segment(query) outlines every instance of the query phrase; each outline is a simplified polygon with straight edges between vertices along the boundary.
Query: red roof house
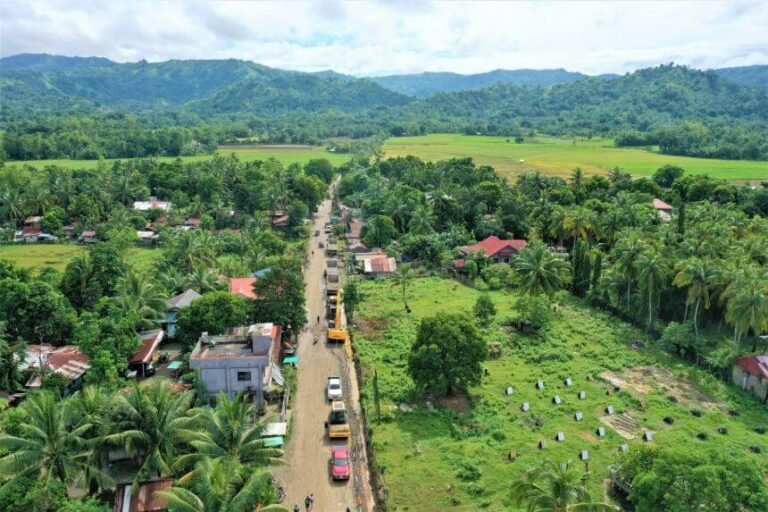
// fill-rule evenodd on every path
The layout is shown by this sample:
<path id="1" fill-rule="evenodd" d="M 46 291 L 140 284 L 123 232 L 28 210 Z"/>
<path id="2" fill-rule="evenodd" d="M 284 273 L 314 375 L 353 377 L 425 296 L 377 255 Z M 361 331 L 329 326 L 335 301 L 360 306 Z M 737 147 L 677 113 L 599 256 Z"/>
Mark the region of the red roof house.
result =
<path id="1" fill-rule="evenodd" d="M 365 224 L 364 222 L 358 219 L 353 219 L 349 224 L 349 230 L 345 236 L 349 243 L 351 244 L 360 240 L 361 236 L 362 230 Z"/>
<path id="2" fill-rule="evenodd" d="M 161 478 L 138 483 L 138 491 L 133 492 L 133 484 L 118 484 L 113 511 L 116 512 L 159 512 L 166 511 L 168 507 L 167 499 L 157 494 L 156 491 L 162 491 L 171 488 L 173 481 L 169 478 Z"/>
<path id="3" fill-rule="evenodd" d="M 152 361 L 155 353 L 159 345 L 162 341 L 164 337 L 164 332 L 161 328 L 156 330 L 148 331 L 141 333 L 141 344 L 139 349 L 132 357 L 129 362 L 132 364 L 144 363 L 148 363 Z"/>
<path id="4" fill-rule="evenodd" d="M 246 277 L 242 278 L 233 278 L 229 279 L 229 289 L 230 293 L 241 296 L 247 299 L 254 300 L 257 298 L 253 288 L 257 278 L 253 277 Z"/>
<path id="5" fill-rule="evenodd" d="M 76 384 L 90 368 L 88 356 L 80 352 L 77 346 L 69 345 L 55 348 L 51 345 L 44 344 L 42 345 L 31 345 L 27 346 L 24 360 L 19 363 L 19 370 L 38 370 L 42 367 L 45 372 L 53 373 Z M 25 385 L 31 388 L 38 388 L 42 385 L 41 376 L 37 372 Z"/>
<path id="6" fill-rule="evenodd" d="M 739 358 L 733 368 L 732 377 L 733 382 L 744 390 L 748 390 L 764 401 L 768 401 L 768 353 L 761 355 L 757 355 L 747 356 Z"/>
<path id="7" fill-rule="evenodd" d="M 654 198 L 652 202 L 652 207 L 657 210 L 659 217 L 663 220 L 667 221 L 671 219 L 671 214 L 674 208 L 672 206 L 657 198 Z"/>
<path id="8" fill-rule="evenodd" d="M 464 257 L 476 252 L 482 251 L 486 257 L 497 263 L 508 263 L 512 256 L 527 246 L 527 241 L 517 239 L 509 240 L 502 240 L 495 236 L 491 236 L 476 244 L 459 248 L 459 251 Z"/>

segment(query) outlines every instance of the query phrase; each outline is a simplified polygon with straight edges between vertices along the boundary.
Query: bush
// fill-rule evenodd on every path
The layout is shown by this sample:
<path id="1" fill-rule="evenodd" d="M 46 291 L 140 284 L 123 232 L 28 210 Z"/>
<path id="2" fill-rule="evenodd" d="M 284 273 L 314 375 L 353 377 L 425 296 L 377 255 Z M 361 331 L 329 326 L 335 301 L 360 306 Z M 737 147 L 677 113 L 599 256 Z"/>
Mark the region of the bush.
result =
<path id="1" fill-rule="evenodd" d="M 464 481 L 469 481 L 473 482 L 479 480 L 481 476 L 481 471 L 479 467 L 473 462 L 465 461 L 459 464 L 459 468 L 456 473 L 457 478 Z"/>

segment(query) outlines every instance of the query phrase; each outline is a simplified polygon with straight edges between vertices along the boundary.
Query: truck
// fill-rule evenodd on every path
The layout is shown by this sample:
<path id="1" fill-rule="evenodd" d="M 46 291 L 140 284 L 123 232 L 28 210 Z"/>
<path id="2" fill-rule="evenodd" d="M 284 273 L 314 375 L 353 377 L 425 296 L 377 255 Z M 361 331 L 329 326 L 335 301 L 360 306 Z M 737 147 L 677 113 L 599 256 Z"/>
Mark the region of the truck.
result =
<path id="1" fill-rule="evenodd" d="M 341 400 L 333 400 L 331 403 L 331 408 L 328 419 L 325 424 L 329 438 L 333 439 L 338 438 L 350 438 L 350 428 L 348 423 L 347 414 L 344 402 Z"/>
<path id="2" fill-rule="evenodd" d="M 342 388 L 341 379 L 338 377 L 329 377 L 326 390 L 327 392 L 327 399 L 329 403 L 335 400 L 342 400 Z"/>

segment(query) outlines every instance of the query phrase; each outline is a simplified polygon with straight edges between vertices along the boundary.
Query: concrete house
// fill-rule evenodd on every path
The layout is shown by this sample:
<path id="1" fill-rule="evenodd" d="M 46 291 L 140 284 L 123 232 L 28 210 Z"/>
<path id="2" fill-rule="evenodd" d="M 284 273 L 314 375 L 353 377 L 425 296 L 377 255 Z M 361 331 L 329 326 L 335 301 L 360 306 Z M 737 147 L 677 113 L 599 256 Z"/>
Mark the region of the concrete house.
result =
<path id="1" fill-rule="evenodd" d="M 133 206 L 135 210 L 144 212 L 149 211 L 155 209 L 159 209 L 168 212 L 171 210 L 171 203 L 167 201 L 163 201 L 159 200 L 155 197 L 151 197 L 149 201 L 134 201 Z"/>
<path id="2" fill-rule="evenodd" d="M 741 388 L 749 391 L 762 400 L 768 401 L 768 354 L 740 357 L 732 369 L 732 381 Z"/>
<path id="3" fill-rule="evenodd" d="M 212 336 L 204 332 L 191 353 L 189 360 L 189 367 L 198 370 L 206 393 L 210 396 L 225 392 L 231 399 L 241 392 L 249 393 L 260 408 L 264 402 L 264 392 L 270 384 L 273 372 L 273 365 L 278 362 L 281 344 L 281 327 L 272 323 L 265 323 L 231 328 L 225 334 Z"/>

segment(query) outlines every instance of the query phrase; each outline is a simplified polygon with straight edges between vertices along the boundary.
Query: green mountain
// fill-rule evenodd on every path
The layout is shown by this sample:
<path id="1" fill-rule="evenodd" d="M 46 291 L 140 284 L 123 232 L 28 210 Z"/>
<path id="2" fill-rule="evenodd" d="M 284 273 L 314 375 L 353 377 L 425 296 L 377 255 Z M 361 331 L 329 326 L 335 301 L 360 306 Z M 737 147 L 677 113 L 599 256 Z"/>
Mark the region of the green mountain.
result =
<path id="1" fill-rule="evenodd" d="M 768 65 L 753 65 L 750 66 L 723 68 L 713 70 L 717 75 L 730 81 L 744 85 L 763 86 L 768 86 Z"/>
<path id="2" fill-rule="evenodd" d="M 506 70 L 501 69 L 483 73 L 466 75 L 448 72 L 430 72 L 415 74 L 380 76 L 370 79 L 388 89 L 402 94 L 419 98 L 427 98 L 437 93 L 462 91 L 479 89 L 502 83 L 524 86 L 544 87 L 556 84 L 571 83 L 587 77 L 583 74 L 559 69 L 534 70 L 530 69 Z"/>

